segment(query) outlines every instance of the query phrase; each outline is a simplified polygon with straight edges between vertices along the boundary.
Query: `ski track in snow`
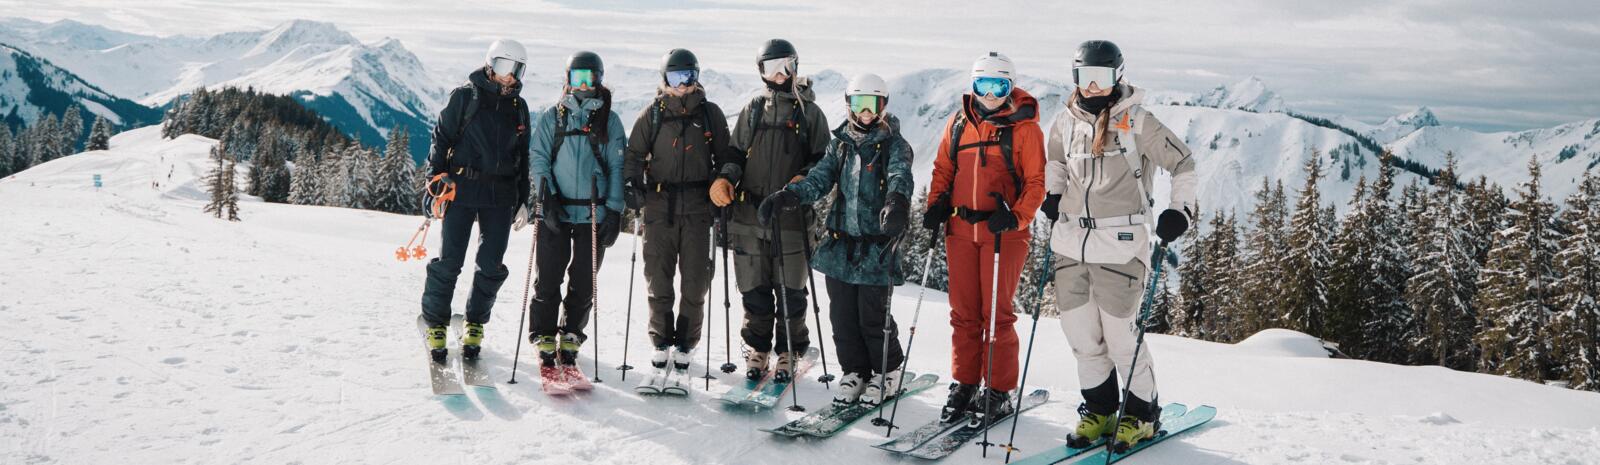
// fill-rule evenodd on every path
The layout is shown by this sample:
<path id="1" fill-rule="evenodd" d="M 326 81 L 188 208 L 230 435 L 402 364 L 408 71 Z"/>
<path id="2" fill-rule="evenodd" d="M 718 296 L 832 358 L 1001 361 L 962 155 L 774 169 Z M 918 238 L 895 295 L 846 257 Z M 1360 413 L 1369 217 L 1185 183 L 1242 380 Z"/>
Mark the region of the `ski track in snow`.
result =
<path id="1" fill-rule="evenodd" d="M 592 393 L 557 399 L 542 394 L 525 356 L 514 386 L 508 380 L 530 231 L 515 232 L 505 262 L 513 270 L 489 325 L 485 361 L 499 387 L 452 398 L 431 396 L 413 322 L 423 279 L 423 263 L 393 261 L 392 252 L 417 226 L 418 218 L 351 210 L 242 202 L 240 223 L 221 222 L 200 211 L 210 140 L 194 136 L 162 141 L 156 128 L 118 134 L 111 151 L 82 154 L 46 164 L 0 182 L 0 311 L 9 326 L 0 339 L 0 464 L 161 463 L 315 464 L 346 463 L 524 464 L 529 463 L 913 463 L 867 447 L 883 440 L 882 430 L 863 422 L 827 441 L 788 441 L 757 430 L 799 417 L 794 412 L 726 413 L 712 398 L 738 381 L 738 374 L 719 375 L 708 394 L 700 378 L 688 399 L 642 398 L 631 391 L 644 370 L 619 377 L 630 238 L 622 239 L 603 265 L 599 337 L 601 382 Z M 1303 336 L 1278 331 L 1238 346 L 1151 335 L 1164 401 L 1217 405 L 1221 413 L 1213 423 L 1141 453 L 1126 464 L 1247 464 L 1600 463 L 1600 395 L 1432 367 L 1409 367 L 1306 357 Z M 1055 400 L 1024 417 L 1017 443 L 1026 454 L 1057 445 L 1074 422 L 1078 383 L 1070 354 L 1055 319 L 1042 319 L 1028 388 L 1049 387 Z M 949 332 L 944 294 L 929 291 L 910 369 L 948 375 Z M 944 390 L 932 389 L 903 403 L 897 421 L 908 428 L 935 418 Z M 631 365 L 646 366 L 644 286 L 640 279 L 634 295 Z M 724 362 L 720 282 L 711 300 L 713 366 Z M 910 324 L 917 289 L 907 285 L 896 292 L 895 311 L 902 328 Z M 800 404 L 819 409 L 832 395 L 821 384 L 801 382 Z M 945 463 L 1000 463 L 1003 451 L 991 448 L 987 460 L 970 444 Z M 469 284 L 464 275 L 455 300 L 458 312 Z M 591 371 L 593 347 L 585 347 L 580 362 Z M 90 180 L 102 173 L 107 185 L 97 191 Z M 1025 336 L 1031 321 L 1024 317 L 1015 328 Z M 991 432 L 1003 443 L 1008 424 Z M 427 246 L 438 251 L 437 232 Z M 702 359 L 690 371 L 703 375 Z"/>

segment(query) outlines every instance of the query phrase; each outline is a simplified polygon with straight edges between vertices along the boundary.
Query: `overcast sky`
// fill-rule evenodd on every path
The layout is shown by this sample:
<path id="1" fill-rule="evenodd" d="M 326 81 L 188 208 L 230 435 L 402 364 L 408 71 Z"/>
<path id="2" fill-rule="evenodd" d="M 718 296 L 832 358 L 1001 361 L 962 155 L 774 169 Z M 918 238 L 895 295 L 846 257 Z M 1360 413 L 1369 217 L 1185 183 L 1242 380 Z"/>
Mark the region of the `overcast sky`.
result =
<path id="1" fill-rule="evenodd" d="M 534 72 L 559 71 L 565 56 L 578 49 L 597 50 L 608 62 L 654 67 L 666 49 L 690 47 L 709 68 L 753 74 L 756 49 L 766 38 L 783 37 L 797 44 L 803 70 L 831 69 L 892 75 L 925 68 L 967 68 L 975 57 L 988 50 L 1000 50 L 1015 59 L 1022 73 L 1066 81 L 1073 49 L 1084 39 L 1113 39 L 1127 56 L 1127 75 L 1134 83 L 1159 90 L 1197 92 L 1252 76 L 1260 77 L 1295 109 L 1313 114 L 1349 116 L 1372 123 L 1420 105 L 1432 107 L 1444 123 L 1486 130 L 1526 129 L 1600 117 L 1600 1 L 1406 0 L 1285 1 L 1243 0 L 1213 6 L 1213 2 L 1124 0 L 1115 2 L 966 0 L 757 2 L 744 0 L 634 1 L 593 0 L 513 1 L 362 0 L 337 2 L 293 0 L 0 0 L 3 14 L 45 21 L 70 19 L 131 32 L 158 35 L 206 35 L 229 31 L 270 28 L 290 18 L 332 22 L 365 41 L 397 37 L 435 71 L 464 72 L 479 62 L 488 43 L 498 37 L 517 38 L 530 47 Z"/>

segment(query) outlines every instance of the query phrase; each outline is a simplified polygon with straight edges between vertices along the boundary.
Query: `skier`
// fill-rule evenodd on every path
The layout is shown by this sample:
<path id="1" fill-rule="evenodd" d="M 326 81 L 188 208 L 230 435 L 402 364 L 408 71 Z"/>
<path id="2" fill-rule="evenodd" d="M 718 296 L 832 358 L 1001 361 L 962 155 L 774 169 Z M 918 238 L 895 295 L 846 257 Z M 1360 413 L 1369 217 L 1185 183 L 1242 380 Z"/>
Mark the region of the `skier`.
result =
<path id="1" fill-rule="evenodd" d="M 445 353 L 446 326 L 451 319 L 451 302 L 458 277 L 463 266 L 474 223 L 478 223 L 479 237 L 472 291 L 467 300 L 462 345 L 463 357 L 477 357 L 496 294 L 510 273 L 502 261 L 513 220 L 530 195 L 528 172 L 528 106 L 519 95 L 527 55 L 522 44 L 504 38 L 491 44 L 482 67 L 470 73 L 466 84 L 453 90 L 432 132 L 429 168 L 433 192 L 444 192 L 443 184 L 453 185 L 457 196 L 442 218 L 442 253 L 429 263 L 421 304 L 428 345 L 439 360 Z"/>
<path id="2" fill-rule="evenodd" d="M 772 253 L 773 231 L 761 225 L 757 205 L 766 196 L 803 177 L 823 155 L 830 139 L 825 114 L 817 107 L 809 80 L 797 75 L 798 55 L 792 44 L 780 38 L 766 41 L 757 60 L 758 70 L 767 88 L 743 107 L 732 133 L 730 158 L 722 164 L 709 194 L 714 205 L 731 209 L 727 227 L 730 245 L 735 251 L 735 270 L 746 314 L 740 333 L 745 343 L 747 377 L 755 381 L 769 374 L 769 352 L 777 351 L 777 363 L 771 368 L 774 380 L 788 381 L 799 357 L 806 352 L 810 341 L 805 315 L 807 265 L 802 251 L 812 213 L 807 207 L 803 215 L 783 215 L 779 220 L 784 282 L 779 282 L 778 257 Z M 788 310 L 781 322 L 777 313 L 781 307 Z"/>
<path id="3" fill-rule="evenodd" d="M 1152 206 L 1150 167 L 1157 166 L 1172 174 L 1170 204 L 1157 219 L 1156 234 L 1167 243 L 1183 235 L 1195 211 L 1195 161 L 1186 143 L 1140 106 L 1144 91 L 1125 82 L 1120 48 L 1108 41 L 1094 40 L 1081 43 L 1075 55 L 1073 75 L 1076 89 L 1050 129 L 1046 183 L 1049 194 L 1041 210 L 1055 225 L 1050 243 L 1054 256 L 1056 299 L 1061 325 L 1076 357 L 1083 400 L 1080 422 L 1067 439 L 1072 447 L 1085 447 L 1110 432 L 1119 404 L 1119 379 L 1132 375 L 1123 416 L 1113 436 L 1119 450 L 1155 435 L 1160 411 L 1149 346 L 1141 346 L 1135 367 L 1136 322 L 1144 290 L 1150 251 L 1147 224 Z"/>
<path id="4" fill-rule="evenodd" d="M 827 223 L 828 232 L 810 265 L 825 275 L 835 344 L 844 374 L 834 401 L 843 405 L 861 401 L 875 406 L 898 389 L 900 370 L 903 355 L 889 308 L 893 287 L 905 283 L 895 247 L 908 221 L 909 197 L 914 184 L 910 169 L 912 149 L 900 133 L 898 119 L 884 112 L 888 99 L 887 82 L 874 74 L 863 74 L 849 81 L 846 92 L 847 121 L 833 130 L 834 142 L 829 145 L 826 154 L 803 179 L 773 193 L 763 202 L 774 204 L 774 208 L 811 204 L 834 191 Z"/>
<path id="5" fill-rule="evenodd" d="M 650 310 L 650 338 L 655 350 L 650 363 L 663 369 L 671 358 L 674 368 L 685 370 L 700 339 L 705 305 L 714 272 L 709 241 L 715 213 L 708 194 L 716 168 L 727 161 L 729 135 L 726 116 L 720 107 L 708 100 L 698 80 L 700 70 L 696 56 L 687 49 L 673 49 L 664 56 L 656 99 L 639 115 L 629 140 L 624 176 L 624 196 L 628 209 L 642 210 L 645 270 Z M 674 316 L 674 277 L 681 270 L 682 297 Z"/>
<path id="6" fill-rule="evenodd" d="M 595 269 L 590 265 L 602 260 L 605 248 L 613 244 L 619 232 L 624 205 L 622 174 L 626 136 L 620 119 L 611 111 L 611 93 L 603 84 L 604 65 L 597 54 L 585 51 L 573 54 L 567 62 L 563 95 L 551 108 L 540 113 L 534 127 L 530 175 L 539 188 L 543 214 L 540 224 L 534 296 L 530 305 L 530 340 L 539 352 L 542 375 L 559 363 L 570 376 L 575 370 L 577 352 L 587 336 L 583 331 L 593 309 Z M 563 270 L 569 275 L 564 299 L 561 290 Z M 592 236 L 598 236 L 598 243 L 591 242 Z"/>
<path id="7" fill-rule="evenodd" d="M 1044 198 L 1044 152 L 1042 132 L 1038 126 L 1038 103 L 1030 94 L 1015 86 L 1013 62 L 1003 54 L 991 52 L 975 61 L 971 73 L 972 87 L 946 129 L 935 160 L 924 227 L 934 231 L 948 221 L 944 237 L 948 262 L 953 333 L 952 372 L 954 379 L 940 420 L 952 421 L 967 413 L 987 414 L 999 419 L 1014 411 L 1007 392 L 1017 388 L 1018 340 L 1014 328 L 1013 296 L 1028 255 L 1032 217 Z M 996 247 L 1000 251 L 997 287 L 994 281 Z M 992 325 L 994 332 L 986 345 L 985 336 Z M 980 381 L 987 385 L 983 393 L 977 393 Z M 991 300 L 999 302 L 997 309 L 990 309 Z"/>

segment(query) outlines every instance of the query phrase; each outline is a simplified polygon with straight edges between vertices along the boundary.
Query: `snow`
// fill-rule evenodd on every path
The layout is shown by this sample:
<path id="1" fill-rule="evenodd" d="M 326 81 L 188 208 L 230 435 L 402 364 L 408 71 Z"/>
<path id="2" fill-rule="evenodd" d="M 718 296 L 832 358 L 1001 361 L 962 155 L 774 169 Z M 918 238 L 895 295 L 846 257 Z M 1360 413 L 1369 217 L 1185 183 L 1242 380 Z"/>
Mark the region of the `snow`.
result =
<path id="1" fill-rule="evenodd" d="M 614 368 L 621 361 L 630 238 L 622 238 L 603 266 L 598 343 L 603 381 L 592 394 L 559 400 L 540 394 L 525 356 L 516 383 L 455 398 L 431 397 L 413 321 L 424 273 L 422 262 L 394 262 L 391 252 L 416 228 L 419 218 L 341 209 L 242 202 L 240 223 L 223 222 L 199 211 L 206 197 L 197 178 L 210 169 L 208 139 L 194 135 L 163 141 L 155 126 L 118 134 L 110 149 L 58 159 L 0 181 L 0 263 L 0 312 L 8 321 L 0 370 L 0 463 L 641 463 L 903 463 L 868 445 L 881 441 L 883 430 L 862 424 L 827 442 L 785 441 L 758 431 L 798 416 L 785 410 L 756 414 L 725 413 L 709 399 L 733 384 L 735 375 L 724 375 L 687 399 L 640 399 Z M 1235 346 L 1151 334 L 1164 401 L 1216 405 L 1221 415 L 1210 425 L 1141 453 L 1129 464 L 1436 463 L 1584 464 L 1600 462 L 1600 395 L 1487 375 L 1318 357 L 1318 342 L 1297 333 L 1272 329 Z M 1016 442 L 1027 453 L 1058 445 L 1075 417 L 1077 380 L 1070 351 L 1054 319 L 1041 319 L 1028 388 L 1050 388 L 1054 401 L 1025 416 Z M 944 294 L 930 291 L 924 304 L 910 368 L 948 375 L 950 333 Z M 503 289 L 487 333 L 486 362 L 499 382 L 508 379 L 521 293 L 514 284 Z M 935 418 L 944 390 L 935 388 L 902 404 L 899 422 L 914 425 Z M 647 356 L 642 279 L 635 295 L 630 362 L 639 366 Z M 523 283 L 529 233 L 523 230 L 509 244 L 510 283 Z M 893 310 L 900 325 L 910 324 L 918 291 L 908 285 L 897 290 Z M 712 296 L 713 365 L 723 362 L 720 297 Z M 809 380 L 800 385 L 800 402 L 815 410 L 831 393 Z M 947 463 L 984 463 L 977 446 L 967 446 Z M 102 174 L 106 187 L 92 188 L 93 174 Z M 467 283 L 461 283 L 456 302 L 464 302 Z M 1029 318 L 1015 326 L 1025 339 Z M 588 346 L 579 361 L 592 366 Z"/>
<path id="2" fill-rule="evenodd" d="M 1267 87 L 1265 83 L 1259 78 L 1253 76 L 1228 86 L 1219 86 L 1208 92 L 1198 96 L 1188 103 L 1192 105 L 1224 109 L 1235 109 L 1262 113 L 1273 112 L 1282 112 L 1288 109 L 1281 97 Z"/>

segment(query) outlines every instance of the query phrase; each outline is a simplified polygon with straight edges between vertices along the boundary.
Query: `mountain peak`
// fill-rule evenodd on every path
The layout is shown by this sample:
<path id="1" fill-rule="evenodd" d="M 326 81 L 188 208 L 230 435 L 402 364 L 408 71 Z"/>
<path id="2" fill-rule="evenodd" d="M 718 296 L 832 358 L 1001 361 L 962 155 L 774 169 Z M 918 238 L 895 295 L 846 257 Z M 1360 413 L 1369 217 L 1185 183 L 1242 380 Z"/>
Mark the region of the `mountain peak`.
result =
<path id="1" fill-rule="evenodd" d="M 1225 86 L 1219 86 L 1206 93 L 1194 98 L 1190 103 L 1197 106 L 1203 106 L 1224 109 L 1236 109 L 1257 112 L 1281 112 L 1287 108 L 1282 99 L 1259 78 L 1255 76 L 1250 76 L 1233 84 Z"/>
<path id="2" fill-rule="evenodd" d="M 1421 106 L 1409 112 L 1392 117 L 1386 123 L 1392 122 L 1396 124 L 1415 128 L 1432 127 L 1440 126 L 1441 124 L 1430 108 L 1426 106 Z"/>
<path id="3" fill-rule="evenodd" d="M 285 22 L 262 34 L 257 47 L 251 54 L 267 51 L 282 51 L 309 44 L 340 46 L 347 45 L 358 45 L 359 41 L 352 35 L 340 29 L 332 23 L 298 19 Z"/>

